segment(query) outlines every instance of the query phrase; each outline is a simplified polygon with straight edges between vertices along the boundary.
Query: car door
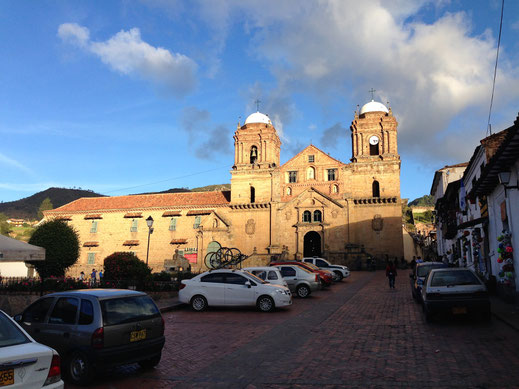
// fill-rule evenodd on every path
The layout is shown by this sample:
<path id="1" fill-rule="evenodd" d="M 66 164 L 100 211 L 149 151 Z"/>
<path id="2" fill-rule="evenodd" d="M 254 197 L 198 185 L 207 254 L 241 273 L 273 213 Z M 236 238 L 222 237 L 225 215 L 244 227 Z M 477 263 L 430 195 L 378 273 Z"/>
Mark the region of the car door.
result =
<path id="1" fill-rule="evenodd" d="M 214 273 L 210 273 L 202 277 L 199 284 L 200 292 L 206 299 L 209 305 L 225 305 L 224 290 L 225 287 L 224 282 L 224 272 L 216 272 Z M 197 292 L 193 294 L 199 294 Z"/>
<path id="2" fill-rule="evenodd" d="M 230 272 L 225 274 L 224 282 L 225 286 L 225 305 L 236 305 L 238 306 L 255 305 L 255 291 L 253 285 L 252 287 L 253 282 L 249 280 L 245 277 L 239 274 Z M 246 285 L 247 280 L 250 282 L 251 286 Z"/>
<path id="3" fill-rule="evenodd" d="M 280 272 L 282 276 L 285 280 L 287 282 L 288 286 L 291 291 L 295 291 L 296 286 L 297 282 L 297 273 L 295 268 L 291 266 L 279 266 Z"/>
<path id="4" fill-rule="evenodd" d="M 38 300 L 32 304 L 22 313 L 21 318 L 21 322 L 19 323 L 37 342 L 41 343 L 46 344 L 43 338 L 42 339 L 41 329 L 44 325 L 50 309 L 54 302 L 54 297 L 43 297 Z"/>
<path id="5" fill-rule="evenodd" d="M 315 259 L 315 265 L 320 268 L 324 269 L 328 269 L 330 267 L 328 263 L 325 261 L 321 259 Z"/>
<path id="6" fill-rule="evenodd" d="M 65 355 L 70 345 L 74 343 L 76 331 L 77 316 L 79 304 L 79 299 L 74 297 L 61 297 L 58 298 L 51 311 L 46 324 L 41 327 L 41 335 L 45 340 L 46 344 L 55 349 L 61 355 Z"/>

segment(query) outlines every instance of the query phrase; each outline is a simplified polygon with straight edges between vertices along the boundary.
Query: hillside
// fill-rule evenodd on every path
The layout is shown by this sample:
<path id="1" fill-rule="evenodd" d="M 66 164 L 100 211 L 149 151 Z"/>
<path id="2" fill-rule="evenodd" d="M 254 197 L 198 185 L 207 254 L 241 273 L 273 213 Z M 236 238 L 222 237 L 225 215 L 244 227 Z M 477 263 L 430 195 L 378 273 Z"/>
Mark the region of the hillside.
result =
<path id="1" fill-rule="evenodd" d="M 82 197 L 101 197 L 102 195 L 91 191 L 78 189 L 54 188 L 50 188 L 44 191 L 39 192 L 31 196 L 15 201 L 0 203 L 0 213 L 4 214 L 9 218 L 15 218 L 31 220 L 37 220 L 38 209 L 45 198 L 49 198 L 54 208 L 56 208 Z"/>
<path id="2" fill-rule="evenodd" d="M 219 185 L 210 185 L 191 189 L 191 191 L 196 192 L 216 191 L 228 191 L 232 188 L 230 184 L 221 184 Z"/>
<path id="3" fill-rule="evenodd" d="M 434 201 L 434 197 L 430 195 L 425 195 L 412 201 L 407 205 L 410 207 L 416 206 L 419 207 L 434 207 L 435 205 Z"/>

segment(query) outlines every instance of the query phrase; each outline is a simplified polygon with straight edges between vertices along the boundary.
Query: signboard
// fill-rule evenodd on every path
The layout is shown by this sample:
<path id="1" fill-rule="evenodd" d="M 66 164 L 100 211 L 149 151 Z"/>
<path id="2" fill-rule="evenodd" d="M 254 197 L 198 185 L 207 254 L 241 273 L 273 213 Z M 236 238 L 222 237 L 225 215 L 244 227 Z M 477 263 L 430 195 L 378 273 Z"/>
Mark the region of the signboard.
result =
<path id="1" fill-rule="evenodd" d="M 197 263 L 197 260 L 198 252 L 197 248 L 185 248 L 184 251 L 184 258 L 186 258 L 189 262 L 190 263 Z"/>

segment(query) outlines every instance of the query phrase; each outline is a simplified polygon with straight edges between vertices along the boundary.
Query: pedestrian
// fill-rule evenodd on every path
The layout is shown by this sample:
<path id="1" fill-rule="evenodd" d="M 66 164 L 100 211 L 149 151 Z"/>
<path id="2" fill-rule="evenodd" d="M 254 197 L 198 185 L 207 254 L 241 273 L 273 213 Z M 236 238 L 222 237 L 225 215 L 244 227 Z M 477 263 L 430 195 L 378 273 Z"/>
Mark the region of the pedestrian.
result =
<path id="1" fill-rule="evenodd" d="M 86 280 L 85 279 L 85 275 L 84 271 L 81 271 L 79 276 L 79 280 L 82 281 Z"/>
<path id="2" fill-rule="evenodd" d="M 420 257 L 422 256 L 418 256 L 416 260 L 416 263 L 423 263 L 424 262 L 422 258 Z"/>
<path id="3" fill-rule="evenodd" d="M 99 274 L 99 281 L 101 284 L 103 277 L 103 273 L 102 269 L 100 270 L 98 276 Z"/>
<path id="4" fill-rule="evenodd" d="M 91 278 L 91 282 L 92 286 L 95 286 L 96 285 L 97 277 L 97 273 L 95 268 L 92 269 Z"/>
<path id="5" fill-rule="evenodd" d="M 395 278 L 397 274 L 397 272 L 396 265 L 392 262 L 390 260 L 386 268 L 386 277 L 388 277 L 389 283 L 389 287 L 391 288 L 395 288 Z"/>

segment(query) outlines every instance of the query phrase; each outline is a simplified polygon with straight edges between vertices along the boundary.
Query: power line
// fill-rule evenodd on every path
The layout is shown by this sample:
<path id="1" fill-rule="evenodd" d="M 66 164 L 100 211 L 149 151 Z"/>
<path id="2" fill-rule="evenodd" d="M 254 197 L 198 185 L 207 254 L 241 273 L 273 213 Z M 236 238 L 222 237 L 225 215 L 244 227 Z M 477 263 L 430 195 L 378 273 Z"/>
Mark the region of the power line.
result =
<path id="1" fill-rule="evenodd" d="M 199 172 L 189 174 L 168 179 L 163 180 L 150 183 L 143 184 L 130 187 L 122 188 L 106 192 L 104 193 L 111 193 L 128 190 L 146 186 L 158 184 L 170 181 L 186 178 L 206 173 L 222 169 L 222 168 L 226 166 L 221 166 L 221 167 Z"/>
<path id="2" fill-rule="evenodd" d="M 493 82 L 491 98 L 489 111 L 487 127 L 487 133 L 488 135 L 492 135 L 491 124 L 490 122 L 491 118 L 491 114 L 493 103 L 495 87 L 496 77 L 497 72 L 498 60 L 500 45 L 501 36 L 503 20 L 504 4 L 504 0 L 502 0 L 502 7 L 501 11 L 500 24 L 498 40 L 496 56 L 495 68 L 494 71 Z"/>

